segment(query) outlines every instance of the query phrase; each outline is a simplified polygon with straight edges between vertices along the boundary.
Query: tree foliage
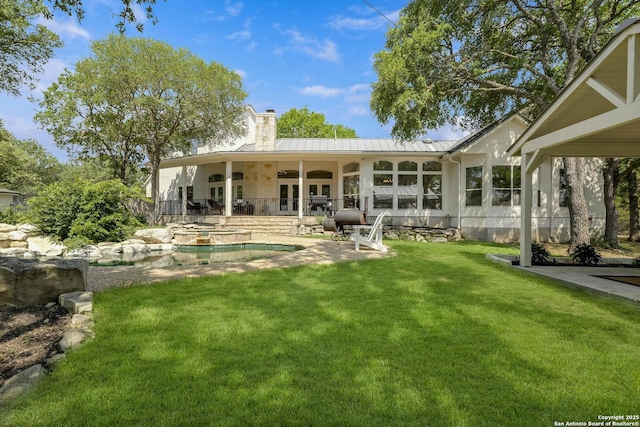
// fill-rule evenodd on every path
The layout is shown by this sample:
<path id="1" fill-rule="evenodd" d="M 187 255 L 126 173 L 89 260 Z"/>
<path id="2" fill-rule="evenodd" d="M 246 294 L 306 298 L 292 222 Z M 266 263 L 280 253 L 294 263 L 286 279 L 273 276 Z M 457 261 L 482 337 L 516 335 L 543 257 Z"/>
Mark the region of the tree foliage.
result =
<path id="1" fill-rule="evenodd" d="M 106 241 L 121 241 L 130 235 L 135 228 L 142 225 L 136 217 L 127 208 L 126 202 L 137 195 L 118 180 L 96 182 L 80 180 L 67 181 L 65 180 L 49 185 L 28 201 L 30 220 L 44 233 L 51 236 L 60 241 L 72 239 L 77 243 L 94 243 Z"/>
<path id="2" fill-rule="evenodd" d="M 324 114 L 310 111 L 305 107 L 300 110 L 293 108 L 281 115 L 277 121 L 277 138 L 332 138 L 336 137 L 343 138 L 357 138 L 355 130 L 339 124 L 335 125 L 326 122 Z"/>
<path id="3" fill-rule="evenodd" d="M 77 63 L 74 71 L 66 71 L 45 93 L 36 118 L 53 136 L 58 145 L 78 157 L 99 156 L 108 161 L 113 169 L 124 171 L 132 164 L 139 164 L 144 155 L 151 165 L 153 202 L 157 200 L 159 166 L 161 159 L 177 152 L 187 152 L 195 141 L 214 145 L 242 135 L 247 131 L 242 119 L 246 94 L 239 75 L 215 62 L 207 63 L 184 49 L 176 49 L 165 43 L 143 38 L 130 38 L 120 35 L 110 35 L 107 39 L 92 43 L 93 56 Z"/>
<path id="4" fill-rule="evenodd" d="M 59 178 L 63 172 L 64 166 L 52 155 L 36 142 L 32 140 L 19 140 L 4 128 L 2 121 L 0 121 L 0 188 L 6 188 L 26 195 L 35 194 L 38 188 L 53 182 Z"/>
<path id="5" fill-rule="evenodd" d="M 46 2 L 42 0 L 1 0 L 0 8 L 0 90 L 16 96 L 20 94 L 21 86 L 26 85 L 33 88 L 45 64 L 53 57 L 54 49 L 61 47 L 63 44 L 58 35 L 48 29 L 40 22 L 38 18 L 52 19 L 55 11 L 59 10 L 71 16 L 76 16 L 80 21 L 84 16 L 84 7 L 81 0 L 51 0 Z M 143 5 L 145 16 L 155 24 L 156 20 L 152 8 L 157 0 L 121 0 L 122 6 L 117 14 L 118 20 L 116 25 L 120 32 L 125 31 L 127 22 L 134 24 L 139 31 L 143 31 L 143 24 L 137 21 L 134 11 L 134 5 Z"/>
<path id="6" fill-rule="evenodd" d="M 379 121 L 386 124 L 394 120 L 392 135 L 405 139 L 414 139 L 428 129 L 459 122 L 468 127 L 484 126 L 515 109 L 533 118 L 551 102 L 576 75 L 583 66 L 596 55 L 621 21 L 640 12 L 638 1 L 607 0 L 548 1 L 444 0 L 412 0 L 401 12 L 398 25 L 388 31 L 385 49 L 375 55 L 374 67 L 379 79 L 373 85 L 371 107 Z"/>

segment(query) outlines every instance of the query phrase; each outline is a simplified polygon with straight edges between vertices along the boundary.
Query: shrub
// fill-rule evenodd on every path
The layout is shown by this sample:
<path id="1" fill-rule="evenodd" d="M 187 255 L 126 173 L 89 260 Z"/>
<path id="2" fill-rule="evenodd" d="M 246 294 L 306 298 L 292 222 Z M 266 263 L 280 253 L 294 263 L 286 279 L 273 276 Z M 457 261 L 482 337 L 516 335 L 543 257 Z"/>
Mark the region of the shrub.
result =
<path id="1" fill-rule="evenodd" d="M 133 192 L 118 180 L 112 180 L 94 183 L 78 180 L 74 181 L 55 183 L 48 186 L 35 197 L 29 200 L 29 205 L 31 209 L 31 221 L 40 228 L 43 233 L 50 235 L 60 241 L 67 241 L 93 243 L 105 241 L 121 241 L 131 234 L 135 228 L 142 225 L 126 206 L 126 201 L 133 196 Z"/>
<path id="2" fill-rule="evenodd" d="M 596 250 L 594 246 L 586 244 L 579 244 L 571 254 L 573 261 L 578 264 L 583 265 L 595 265 L 599 263 L 601 259 L 600 254 Z"/>
<path id="3" fill-rule="evenodd" d="M 25 222 L 25 214 L 23 210 L 18 208 L 10 207 L 0 211 L 0 223 L 13 224 L 13 225 L 18 224 Z"/>
<path id="4" fill-rule="evenodd" d="M 533 242 L 532 245 L 532 264 L 537 265 L 543 265 L 549 262 L 550 253 L 546 250 L 542 244 L 537 243 Z"/>

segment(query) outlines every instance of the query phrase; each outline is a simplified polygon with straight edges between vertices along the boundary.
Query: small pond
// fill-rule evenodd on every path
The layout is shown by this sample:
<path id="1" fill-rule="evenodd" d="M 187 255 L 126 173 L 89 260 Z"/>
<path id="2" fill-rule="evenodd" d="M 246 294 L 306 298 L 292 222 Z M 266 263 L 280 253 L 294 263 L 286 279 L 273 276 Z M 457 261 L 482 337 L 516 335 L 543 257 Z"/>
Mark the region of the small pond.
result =
<path id="1" fill-rule="evenodd" d="M 110 257 L 93 260 L 88 264 L 92 266 L 114 266 L 159 267 L 193 266 L 227 262 L 251 261 L 252 260 L 268 258 L 280 255 L 284 252 L 291 252 L 303 249 L 303 246 L 278 244 L 254 243 L 238 243 L 234 244 L 204 245 L 184 245 L 178 246 L 176 251 L 155 253 L 137 254 L 133 256 Z"/>

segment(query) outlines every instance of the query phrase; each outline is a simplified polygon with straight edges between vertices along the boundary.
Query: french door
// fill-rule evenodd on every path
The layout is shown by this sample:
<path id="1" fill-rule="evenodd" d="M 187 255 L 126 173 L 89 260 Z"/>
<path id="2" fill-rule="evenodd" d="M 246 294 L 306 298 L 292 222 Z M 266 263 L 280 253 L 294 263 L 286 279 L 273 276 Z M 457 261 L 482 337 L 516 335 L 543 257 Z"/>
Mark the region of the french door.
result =
<path id="1" fill-rule="evenodd" d="M 298 211 L 299 197 L 299 184 L 280 184 L 279 189 L 279 212 L 282 214 L 293 214 Z"/>

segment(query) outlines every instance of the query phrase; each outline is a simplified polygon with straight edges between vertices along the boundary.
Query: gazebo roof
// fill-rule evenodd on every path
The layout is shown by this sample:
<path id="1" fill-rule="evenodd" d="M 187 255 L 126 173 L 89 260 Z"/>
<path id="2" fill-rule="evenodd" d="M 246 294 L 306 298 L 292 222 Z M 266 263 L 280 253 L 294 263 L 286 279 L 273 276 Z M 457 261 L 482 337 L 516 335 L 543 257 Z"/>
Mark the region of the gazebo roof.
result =
<path id="1" fill-rule="evenodd" d="M 640 18 L 634 18 L 624 22 L 600 52 L 531 125 L 509 149 L 509 154 L 518 156 L 526 153 L 531 156 L 526 169 L 532 172 L 547 156 L 568 157 L 640 157 L 640 37 Z"/>

